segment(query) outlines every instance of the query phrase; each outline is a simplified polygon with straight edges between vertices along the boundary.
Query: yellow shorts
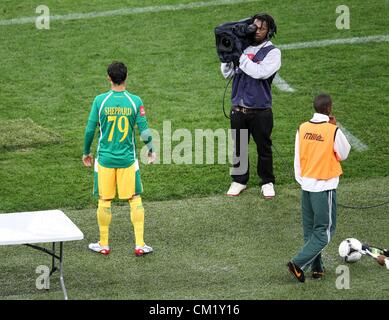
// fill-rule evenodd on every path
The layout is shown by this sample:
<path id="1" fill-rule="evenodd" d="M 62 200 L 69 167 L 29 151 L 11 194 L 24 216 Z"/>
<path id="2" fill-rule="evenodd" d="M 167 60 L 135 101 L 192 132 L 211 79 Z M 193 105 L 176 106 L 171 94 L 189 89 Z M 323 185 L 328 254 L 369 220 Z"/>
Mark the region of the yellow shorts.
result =
<path id="1" fill-rule="evenodd" d="M 142 193 L 143 189 L 140 177 L 139 167 L 137 161 L 129 167 L 125 168 L 109 168 L 101 166 L 96 160 L 95 164 L 94 185 L 94 194 L 104 200 L 114 199 L 116 195 L 116 188 L 117 188 L 119 199 L 129 199 L 136 195 Z"/>

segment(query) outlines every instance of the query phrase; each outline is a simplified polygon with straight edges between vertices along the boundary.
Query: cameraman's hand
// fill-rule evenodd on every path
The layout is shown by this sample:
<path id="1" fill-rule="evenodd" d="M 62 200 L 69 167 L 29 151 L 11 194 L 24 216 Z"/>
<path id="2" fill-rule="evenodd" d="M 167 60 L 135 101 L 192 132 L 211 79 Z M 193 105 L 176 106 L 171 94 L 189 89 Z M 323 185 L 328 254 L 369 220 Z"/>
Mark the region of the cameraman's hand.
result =
<path id="1" fill-rule="evenodd" d="M 233 62 L 228 62 L 230 63 L 221 63 L 221 69 L 222 73 L 226 73 L 230 72 L 230 70 L 234 67 Z"/>
<path id="2" fill-rule="evenodd" d="M 232 62 L 228 63 L 221 63 L 221 72 L 225 79 L 232 77 L 234 73 L 234 63 Z"/>

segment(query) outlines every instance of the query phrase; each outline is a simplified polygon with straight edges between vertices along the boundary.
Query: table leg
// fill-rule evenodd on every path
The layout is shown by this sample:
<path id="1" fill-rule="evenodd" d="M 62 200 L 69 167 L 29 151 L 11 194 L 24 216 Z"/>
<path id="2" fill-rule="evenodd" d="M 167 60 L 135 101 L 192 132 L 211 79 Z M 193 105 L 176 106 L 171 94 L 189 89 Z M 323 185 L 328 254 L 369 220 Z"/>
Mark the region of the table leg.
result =
<path id="1" fill-rule="evenodd" d="M 25 244 L 25 245 L 44 252 L 52 256 L 52 269 L 50 273 L 50 277 L 58 268 L 55 265 L 55 259 L 59 259 L 60 280 L 61 287 L 64 294 L 64 299 L 68 301 L 68 297 L 66 289 L 64 282 L 63 273 L 63 242 L 60 242 L 60 252 L 59 257 L 57 254 L 56 256 L 55 247 L 55 243 L 53 243 L 53 251 L 50 251 L 49 249 L 32 244 Z"/>
<path id="2" fill-rule="evenodd" d="M 55 263 L 55 252 L 56 254 L 55 242 L 53 242 L 52 247 L 52 253 L 53 251 L 52 260 L 52 267 L 50 273 L 50 277 L 57 269 Z"/>
<path id="3" fill-rule="evenodd" d="M 60 242 L 60 276 L 60 281 L 61 285 L 64 295 L 64 299 L 67 300 L 68 300 L 68 297 L 64 281 L 63 272 L 63 242 Z"/>

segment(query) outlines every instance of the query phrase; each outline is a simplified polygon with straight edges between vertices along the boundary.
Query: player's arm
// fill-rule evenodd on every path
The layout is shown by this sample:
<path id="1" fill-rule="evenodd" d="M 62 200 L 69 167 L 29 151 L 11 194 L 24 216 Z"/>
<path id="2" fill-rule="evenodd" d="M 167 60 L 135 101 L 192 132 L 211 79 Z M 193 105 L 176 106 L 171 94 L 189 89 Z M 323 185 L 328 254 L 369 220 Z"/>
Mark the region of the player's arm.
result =
<path id="1" fill-rule="evenodd" d="M 334 151 L 338 160 L 341 161 L 345 160 L 348 156 L 351 149 L 351 147 L 347 139 L 343 133 L 340 128 L 337 128 L 335 135 L 334 147 Z"/>
<path id="2" fill-rule="evenodd" d="M 300 160 L 299 141 L 299 131 L 297 130 L 295 138 L 295 147 L 294 166 L 295 178 L 297 182 L 301 185 L 302 184 L 301 169 Z"/>
<path id="3" fill-rule="evenodd" d="M 277 47 L 268 53 L 264 60 L 259 63 L 253 62 L 247 55 L 243 53 L 240 58 L 240 62 L 239 67 L 243 72 L 255 79 L 267 79 L 280 69 L 281 65 L 281 52 Z"/>
<path id="4" fill-rule="evenodd" d="M 83 155 L 82 160 L 85 166 L 89 167 L 92 165 L 93 157 L 91 153 L 91 146 L 94 138 L 95 130 L 97 126 L 98 122 L 98 115 L 97 104 L 96 99 L 95 99 L 92 105 L 91 112 L 90 112 L 86 128 L 85 130 L 84 141 Z"/>
<path id="5" fill-rule="evenodd" d="M 141 100 L 140 99 L 140 104 L 139 109 L 137 113 L 136 120 L 136 124 L 138 127 L 140 133 L 140 137 L 141 139 L 146 145 L 148 149 L 148 163 L 151 164 L 155 162 L 156 158 L 156 153 L 155 153 L 152 141 L 152 135 L 150 129 L 149 129 L 145 111 L 145 109 Z"/>

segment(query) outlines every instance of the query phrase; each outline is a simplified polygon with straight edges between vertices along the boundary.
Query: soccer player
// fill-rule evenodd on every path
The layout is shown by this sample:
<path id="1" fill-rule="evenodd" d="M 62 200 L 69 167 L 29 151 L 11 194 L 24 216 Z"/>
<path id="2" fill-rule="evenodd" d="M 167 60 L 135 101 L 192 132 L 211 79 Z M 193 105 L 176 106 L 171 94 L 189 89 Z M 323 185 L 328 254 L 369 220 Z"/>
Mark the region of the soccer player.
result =
<path id="1" fill-rule="evenodd" d="M 149 130 L 144 108 L 141 98 L 127 91 L 125 81 L 127 77 L 127 68 L 122 62 L 114 62 L 107 67 L 108 79 L 111 84 L 111 90 L 95 97 L 89 116 L 86 129 L 82 161 L 85 166 L 91 167 L 94 160 L 90 151 L 96 127 L 99 126 L 99 135 L 96 158 L 94 162 L 94 194 L 99 197 L 97 216 L 100 234 L 100 242 L 88 244 L 90 250 L 106 255 L 110 254 L 109 239 L 109 227 L 112 218 L 111 207 L 111 201 L 115 198 L 117 187 L 119 199 L 129 200 L 131 211 L 131 221 L 134 229 L 135 239 L 135 255 L 140 256 L 153 252 L 152 247 L 146 245 L 144 241 L 144 210 L 140 194 L 143 189 L 140 176 L 138 161 L 136 156 L 135 135 L 134 128 L 137 124 L 142 139 L 148 147 L 148 164 L 154 163 L 157 155 L 153 152 L 152 137 Z"/>
<path id="2" fill-rule="evenodd" d="M 320 279 L 325 275 L 321 253 L 331 239 L 336 227 L 336 191 L 342 171 L 340 162 L 348 157 L 351 147 L 344 134 L 336 125 L 336 119 L 332 115 L 332 98 L 326 94 L 320 94 L 313 101 L 315 112 L 311 120 L 300 125 L 295 137 L 295 157 L 294 161 L 295 177 L 302 189 L 302 197 L 301 202 L 303 226 L 304 245 L 296 256 L 287 264 L 290 272 L 301 282 L 305 281 L 304 270 L 310 266 L 313 279 Z"/>

